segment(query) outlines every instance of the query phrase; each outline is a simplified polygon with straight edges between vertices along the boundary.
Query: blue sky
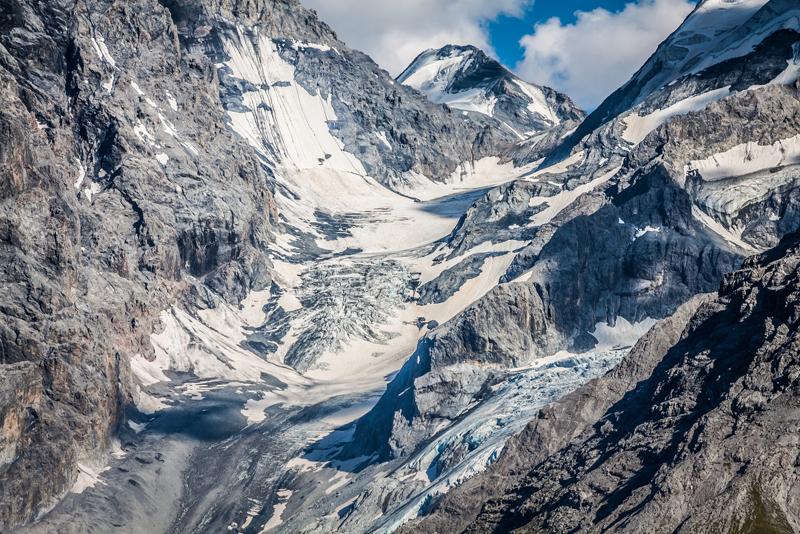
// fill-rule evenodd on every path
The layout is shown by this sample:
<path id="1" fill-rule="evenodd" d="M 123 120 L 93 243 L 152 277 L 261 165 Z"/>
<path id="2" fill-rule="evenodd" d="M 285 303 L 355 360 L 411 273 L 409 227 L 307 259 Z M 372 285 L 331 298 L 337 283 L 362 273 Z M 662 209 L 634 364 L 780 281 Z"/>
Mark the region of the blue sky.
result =
<path id="1" fill-rule="evenodd" d="M 526 81 L 552 87 L 569 95 L 584 109 L 591 110 L 638 69 L 665 37 L 675 30 L 694 7 L 696 0 L 537 0 L 301 0 L 306 6 L 316 9 L 346 43 L 369 54 L 377 63 L 394 75 L 398 74 L 422 51 L 450 44 L 469 44 L 477 46 L 494 55 Z"/>
<path id="2" fill-rule="evenodd" d="M 530 34 L 533 27 L 538 23 L 542 23 L 553 17 L 559 18 L 563 24 L 573 24 L 576 20 L 575 12 L 580 11 L 590 11 L 597 8 L 603 8 L 611 12 L 619 12 L 624 8 L 627 2 L 623 0 L 540 0 L 523 10 L 522 16 L 513 16 L 501 14 L 496 19 L 487 23 L 491 44 L 498 56 L 505 65 L 513 67 L 523 59 L 524 50 L 520 43 L 520 39 L 526 35 Z"/>

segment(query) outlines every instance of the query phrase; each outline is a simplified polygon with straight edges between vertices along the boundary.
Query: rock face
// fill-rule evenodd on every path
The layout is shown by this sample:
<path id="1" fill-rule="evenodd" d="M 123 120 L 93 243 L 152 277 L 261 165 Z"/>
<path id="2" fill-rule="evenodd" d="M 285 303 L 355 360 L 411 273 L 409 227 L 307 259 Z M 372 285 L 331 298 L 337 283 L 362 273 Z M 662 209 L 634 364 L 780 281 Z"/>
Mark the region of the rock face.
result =
<path id="1" fill-rule="evenodd" d="M 788 0 L 705 0 L 624 87 L 571 132 L 582 115 L 564 96 L 525 84 L 471 47 L 423 53 L 402 78 L 430 96 L 395 81 L 294 0 L 6 0 L 0 15 L 0 530 L 8 531 L 46 511 L 101 463 L 124 422 L 148 447 L 124 462 L 151 474 L 137 479 L 156 490 L 162 461 L 159 443 L 175 428 L 191 428 L 205 443 L 173 441 L 175 477 L 150 496 L 131 475 L 82 502 L 79 496 L 35 528 L 71 524 L 70 510 L 81 510 L 81 525 L 133 498 L 143 500 L 119 520 L 134 531 L 151 512 L 174 530 L 390 531 L 413 519 L 430 531 L 797 530 L 798 266 L 800 255 L 800 21 L 797 3 Z M 351 426 L 302 451 L 321 428 L 372 404 L 375 386 L 414 351 L 378 402 Z M 500 184 L 511 163 L 524 166 L 514 180 L 489 190 L 444 196 L 491 159 L 490 172 L 471 185 Z"/>
<path id="2" fill-rule="evenodd" d="M 428 50 L 419 55 L 396 80 L 400 83 L 414 88 L 425 94 L 432 102 L 445 104 L 454 109 L 477 113 L 496 118 L 506 129 L 522 139 L 545 131 L 566 122 L 575 125 L 586 116 L 567 96 L 547 87 L 543 87 L 525 82 L 482 51 L 472 46 L 461 46 L 449 45 L 436 50 Z"/>
<path id="3" fill-rule="evenodd" d="M 563 349 L 582 351 L 597 344 L 591 333 L 601 324 L 615 324 L 619 319 L 632 324 L 667 317 L 693 295 L 715 290 L 725 273 L 736 269 L 743 255 L 755 246 L 731 235 L 710 224 L 701 210 L 711 203 L 702 191 L 709 184 L 699 179 L 690 191 L 680 183 L 685 180 L 685 162 L 719 150 L 715 138 L 730 147 L 751 138 L 786 139 L 800 127 L 796 122 L 798 89 L 775 86 L 729 98 L 699 113 L 673 119 L 632 151 L 621 169 L 591 181 L 600 184 L 603 191 L 579 198 L 581 186 L 552 196 L 566 195 L 574 201 L 549 222 L 537 201 L 543 191 L 561 189 L 550 184 L 516 182 L 493 192 L 471 208 L 450 239 L 451 255 L 465 253 L 485 240 L 521 238 L 530 240 L 517 254 L 504 275 L 504 283 L 448 323 L 431 333 L 423 346 L 435 368 L 466 362 L 510 368 L 521 366 L 532 357 L 545 356 Z M 762 174 L 727 178 L 736 191 L 732 197 L 748 206 L 745 224 L 762 230 L 754 233 L 774 244 L 783 234 L 782 228 L 797 227 L 795 171 L 790 167 L 782 173 L 772 169 L 766 171 L 783 185 L 765 185 L 762 193 L 745 198 L 743 188 L 754 192 L 762 187 Z M 378 426 L 373 417 L 394 418 L 398 409 L 410 422 L 427 414 L 420 408 L 392 408 L 379 404 L 357 432 L 359 443 L 374 441 Z M 397 392 L 414 395 L 413 381 L 431 372 L 429 367 L 417 366 L 413 377 L 398 376 Z M 487 222 L 502 228 L 541 217 L 542 225 L 517 230 L 493 231 Z M 734 130 L 735 119 L 744 110 L 754 110 L 747 127 Z M 470 258 L 453 269 L 473 277 Z M 709 141 L 699 146 L 689 133 L 702 131 Z M 438 282 L 446 287 L 453 270 L 444 272 Z M 713 195 L 719 194 L 726 180 L 715 181 Z M 383 436 L 384 446 L 396 437 Z M 444 391 L 441 399 L 453 397 Z M 460 406 L 472 403 L 472 396 Z"/>
<path id="4" fill-rule="evenodd" d="M 798 6 L 791 0 L 703 0 L 676 31 L 664 41 L 636 74 L 624 85 L 607 98 L 564 142 L 559 150 L 554 151 L 550 158 L 558 159 L 577 146 L 592 132 L 631 111 L 640 116 L 649 116 L 652 120 L 643 128 L 629 127 L 627 141 L 637 143 L 656 124 L 676 115 L 703 108 L 708 102 L 720 99 L 733 92 L 776 79 L 782 74 L 790 78 L 796 70 L 792 45 L 796 41 Z M 663 110 L 660 115 L 649 115 L 656 110 Z"/>
<path id="5" fill-rule="evenodd" d="M 0 528 L 31 519 L 75 481 L 77 459 L 101 457 L 125 405 L 133 400 L 128 360 L 135 354 L 151 354 L 149 335 L 158 328 L 157 313 L 195 284 L 208 286 L 234 303 L 249 291 L 270 284 L 270 263 L 265 253 L 276 218 L 267 172 L 250 148 L 226 127 L 213 65 L 203 57 L 184 55 L 168 10 L 156 2 L 49 2 L 45 4 L 12 1 L 4 5 L 0 35 L 0 71 L 3 99 L 0 186 L 3 236 L 1 277 L 0 342 L 2 349 L 3 411 Z"/>
<path id="6" fill-rule="evenodd" d="M 797 415 L 800 372 L 798 326 L 800 242 L 796 233 L 775 249 L 747 261 L 741 270 L 726 277 L 716 298 L 698 308 L 677 340 L 670 338 L 675 328 L 649 334 L 618 369 L 566 398 L 547 410 L 510 444 L 491 474 L 483 475 L 446 498 L 433 515 L 415 527 L 437 532 L 557 531 L 638 531 L 655 523 L 670 531 L 794 532 L 800 527 L 796 438 L 800 427 Z M 498 497 L 480 505 L 492 494 Z M 573 414 L 581 414 L 577 424 Z"/>
<path id="7" fill-rule="evenodd" d="M 689 321 L 700 306 L 711 300 L 711 295 L 700 295 L 681 306 L 675 314 L 660 322 L 644 335 L 617 367 L 602 377 L 592 381 L 542 410 L 523 432 L 511 439 L 496 464 L 486 473 L 469 480 L 438 502 L 429 516 L 419 522 L 406 524 L 405 531 L 411 531 L 419 526 L 429 528 L 434 532 L 456 532 L 465 530 L 474 523 L 486 501 L 493 496 L 502 495 L 517 483 L 520 476 L 564 447 L 571 441 L 589 428 L 627 392 L 648 376 L 671 348 L 680 340 Z"/>
<path id="8" fill-rule="evenodd" d="M 179 2 L 171 8 L 187 48 L 205 53 L 218 64 L 224 103 L 232 128 L 255 145 L 262 158 L 273 163 L 290 161 L 302 168 L 307 165 L 322 165 L 371 176 L 391 187 L 402 187 L 419 175 L 434 181 L 449 181 L 464 171 L 466 164 L 488 156 L 497 156 L 517 139 L 495 120 L 481 115 L 468 117 L 431 103 L 410 89 L 397 83 L 365 54 L 352 50 L 338 40 L 334 32 L 296 2 L 287 0 L 258 3 L 245 18 L 238 12 L 220 11 L 198 0 L 194 2 Z M 307 116 L 309 130 L 302 135 L 288 136 L 281 123 L 303 115 Z M 339 146 L 320 143 L 319 128 L 334 135 Z M 336 153 L 344 150 L 350 161 L 336 162 Z M 321 107 L 320 126 L 309 113 Z M 300 98 L 292 94 L 296 85 L 304 91 Z M 276 64 L 266 70 L 259 65 Z"/>

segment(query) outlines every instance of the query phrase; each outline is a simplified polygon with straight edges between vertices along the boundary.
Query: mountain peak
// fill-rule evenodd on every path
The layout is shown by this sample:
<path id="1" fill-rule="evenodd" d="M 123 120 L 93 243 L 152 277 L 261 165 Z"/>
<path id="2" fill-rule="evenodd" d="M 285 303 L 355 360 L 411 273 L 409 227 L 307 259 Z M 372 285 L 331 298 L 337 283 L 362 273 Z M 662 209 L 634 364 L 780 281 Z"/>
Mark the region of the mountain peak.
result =
<path id="1" fill-rule="evenodd" d="M 507 128 L 519 137 L 524 138 L 551 128 L 566 120 L 581 120 L 584 115 L 567 96 L 550 89 L 525 82 L 479 48 L 472 45 L 454 45 L 450 44 L 437 49 L 430 49 L 420 54 L 398 78 L 398 82 L 414 88 L 427 95 L 430 100 L 466 112 L 475 112 L 496 118 Z"/>

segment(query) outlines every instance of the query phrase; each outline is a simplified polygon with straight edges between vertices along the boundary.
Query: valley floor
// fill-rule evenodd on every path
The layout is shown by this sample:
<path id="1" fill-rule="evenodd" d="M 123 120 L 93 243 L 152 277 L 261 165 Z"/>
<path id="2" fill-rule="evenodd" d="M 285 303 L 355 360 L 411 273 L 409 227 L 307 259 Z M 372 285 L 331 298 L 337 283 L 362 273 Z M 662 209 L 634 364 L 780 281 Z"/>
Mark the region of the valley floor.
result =
<path id="1" fill-rule="evenodd" d="M 560 354 L 509 372 L 489 398 L 435 436 L 411 457 L 380 464 L 369 455 L 342 463 L 332 457 L 352 435 L 354 421 L 373 407 L 390 379 L 414 353 L 418 341 L 432 326 L 445 322 L 493 289 L 523 243 L 511 242 L 478 245 L 469 253 L 492 253 L 476 277 L 465 281 L 443 302 L 421 306 L 415 290 L 464 258 L 441 261 L 442 243 L 464 212 L 491 187 L 531 171 L 480 161 L 465 182 L 448 185 L 415 183 L 419 199 L 392 192 L 365 177 L 329 170 L 284 171 L 284 187 L 292 193 L 279 197 L 288 232 L 277 240 L 274 261 L 277 273 L 272 291 L 252 293 L 238 310 L 222 304 L 193 316 L 177 308 L 161 313 L 165 331 L 152 337 L 157 356 L 153 363 L 137 357 L 131 366 L 143 390 L 109 461 L 85 466 L 73 491 L 25 532 L 205 532 L 390 531 L 419 513 L 429 500 L 492 464 L 508 438 L 521 430 L 537 410 L 612 367 L 623 357 L 631 340 L 616 340 L 584 355 Z M 454 464 L 443 457 L 449 447 L 468 442 L 471 450 Z"/>

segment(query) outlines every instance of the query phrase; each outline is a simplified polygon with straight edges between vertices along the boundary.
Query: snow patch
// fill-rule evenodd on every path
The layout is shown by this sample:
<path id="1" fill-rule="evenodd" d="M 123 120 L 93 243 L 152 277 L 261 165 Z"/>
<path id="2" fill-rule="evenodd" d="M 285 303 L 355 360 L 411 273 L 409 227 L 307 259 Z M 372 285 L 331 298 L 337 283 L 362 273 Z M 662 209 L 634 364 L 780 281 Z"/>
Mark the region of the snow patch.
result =
<path id="1" fill-rule="evenodd" d="M 363 176 L 367 174 L 360 161 L 353 155 L 345 151 L 343 143 L 332 135 L 328 125 L 337 119 L 332 104 L 331 95 L 311 94 L 294 80 L 294 67 L 282 59 L 274 42 L 266 36 L 259 34 L 256 39 L 250 40 L 239 27 L 236 36 L 223 37 L 223 47 L 230 58 L 225 64 L 235 77 L 250 82 L 254 89 L 245 93 L 242 98 L 246 111 L 227 111 L 232 129 L 249 143 L 265 160 L 274 162 L 276 158 L 282 163 L 301 169 L 324 167 Z"/>
<path id="2" fill-rule="evenodd" d="M 91 203 L 95 195 L 97 195 L 102 189 L 101 185 L 95 182 L 90 182 L 89 186 L 83 189 L 83 193 L 86 199 Z"/>
<path id="3" fill-rule="evenodd" d="M 141 142 L 147 144 L 151 146 L 155 146 L 155 139 L 154 137 L 141 122 L 140 122 L 135 125 L 134 129 L 134 133 Z"/>
<path id="4" fill-rule="evenodd" d="M 75 189 L 79 190 L 84 181 L 86 174 L 86 170 L 81 161 L 76 157 L 75 160 L 79 167 L 78 176 L 74 184 Z"/>
<path id="5" fill-rule="evenodd" d="M 722 88 L 684 99 L 668 107 L 643 116 L 633 113 L 629 114 L 623 121 L 625 128 L 623 138 L 634 145 L 639 144 L 648 134 L 675 117 L 705 109 L 710 103 L 718 101 L 730 95 L 730 86 Z"/>
<path id="6" fill-rule="evenodd" d="M 698 175 L 705 181 L 711 182 L 733 177 L 745 176 L 759 172 L 787 166 L 800 164 L 800 134 L 793 137 L 778 141 L 770 145 L 764 146 L 751 142 L 738 145 L 724 152 L 713 155 L 705 159 L 692 161 L 685 166 L 685 176 Z"/>
<path id="7" fill-rule="evenodd" d="M 128 425 L 134 432 L 134 433 L 138 434 L 140 433 L 146 428 L 147 424 L 143 423 L 139 423 L 130 420 L 128 421 Z"/>
<path id="8" fill-rule="evenodd" d="M 328 52 L 332 51 L 338 54 L 339 52 L 338 50 L 327 45 L 315 43 L 311 43 L 299 41 L 292 41 L 292 48 L 296 50 L 300 50 L 311 49 L 317 50 L 321 52 Z"/>
<path id="9" fill-rule="evenodd" d="M 70 491 L 72 493 L 81 494 L 88 489 L 94 487 L 99 484 L 103 485 L 107 484 L 99 477 L 102 473 L 110 469 L 109 466 L 98 468 L 85 463 L 77 462 L 78 476 Z"/>
<path id="10" fill-rule="evenodd" d="M 653 227 L 648 225 L 641 229 L 637 229 L 635 236 L 635 240 L 636 239 L 640 238 L 649 233 L 662 233 L 662 227 Z"/>
<path id="11" fill-rule="evenodd" d="M 278 403 L 276 398 L 268 396 L 265 396 L 259 399 L 249 399 L 241 411 L 242 415 L 246 418 L 249 425 L 257 424 L 263 422 L 266 418 L 265 409 Z"/>
<path id="12" fill-rule="evenodd" d="M 293 491 L 288 489 L 282 489 L 277 492 L 278 501 L 275 503 L 273 513 L 268 521 L 260 532 L 260 534 L 264 534 L 271 531 L 279 526 L 283 523 L 283 514 L 285 511 L 289 500 L 293 494 Z"/>
<path id="13" fill-rule="evenodd" d="M 532 207 L 548 204 L 546 208 L 533 216 L 530 223 L 535 226 L 541 226 L 548 223 L 581 196 L 592 191 L 606 183 L 619 171 L 620 167 L 616 167 L 597 178 L 570 191 L 566 190 L 551 197 L 534 197 L 529 200 L 529 205 Z"/>
<path id="14" fill-rule="evenodd" d="M 104 82 L 101 86 L 110 94 L 113 90 L 115 80 L 115 76 L 112 72 L 112 74 L 108 82 Z"/>
<path id="15" fill-rule="evenodd" d="M 793 58 L 788 63 L 787 69 L 770 82 L 770 84 L 780 84 L 787 85 L 794 84 L 800 77 L 800 43 L 795 43 L 793 46 Z"/>
<path id="16" fill-rule="evenodd" d="M 750 253 L 758 252 L 754 247 L 743 240 L 740 233 L 735 233 L 726 227 L 718 221 L 697 207 L 693 205 L 692 210 L 693 217 L 704 225 L 715 234 L 722 238 L 726 242 Z"/>
<path id="17" fill-rule="evenodd" d="M 166 93 L 167 97 L 167 101 L 169 106 L 173 111 L 177 112 L 178 110 L 178 106 L 176 98 L 169 92 Z"/>
<path id="18" fill-rule="evenodd" d="M 388 150 L 392 151 L 394 149 L 393 148 L 387 137 L 386 133 L 384 131 L 380 131 L 375 134 L 378 139 L 386 146 Z"/>
<path id="19" fill-rule="evenodd" d="M 597 351 L 620 350 L 626 349 L 631 347 L 655 325 L 658 321 L 652 318 L 647 318 L 633 324 L 623 317 L 617 317 L 614 325 L 612 326 L 604 322 L 597 323 L 594 331 L 590 334 L 598 341 L 598 345 L 592 350 Z"/>
<path id="20" fill-rule="evenodd" d="M 96 53 L 101 60 L 107 63 L 113 68 L 117 68 L 116 62 L 110 53 L 105 43 L 105 39 L 101 36 L 94 37 L 94 35 L 91 40 Z"/>

